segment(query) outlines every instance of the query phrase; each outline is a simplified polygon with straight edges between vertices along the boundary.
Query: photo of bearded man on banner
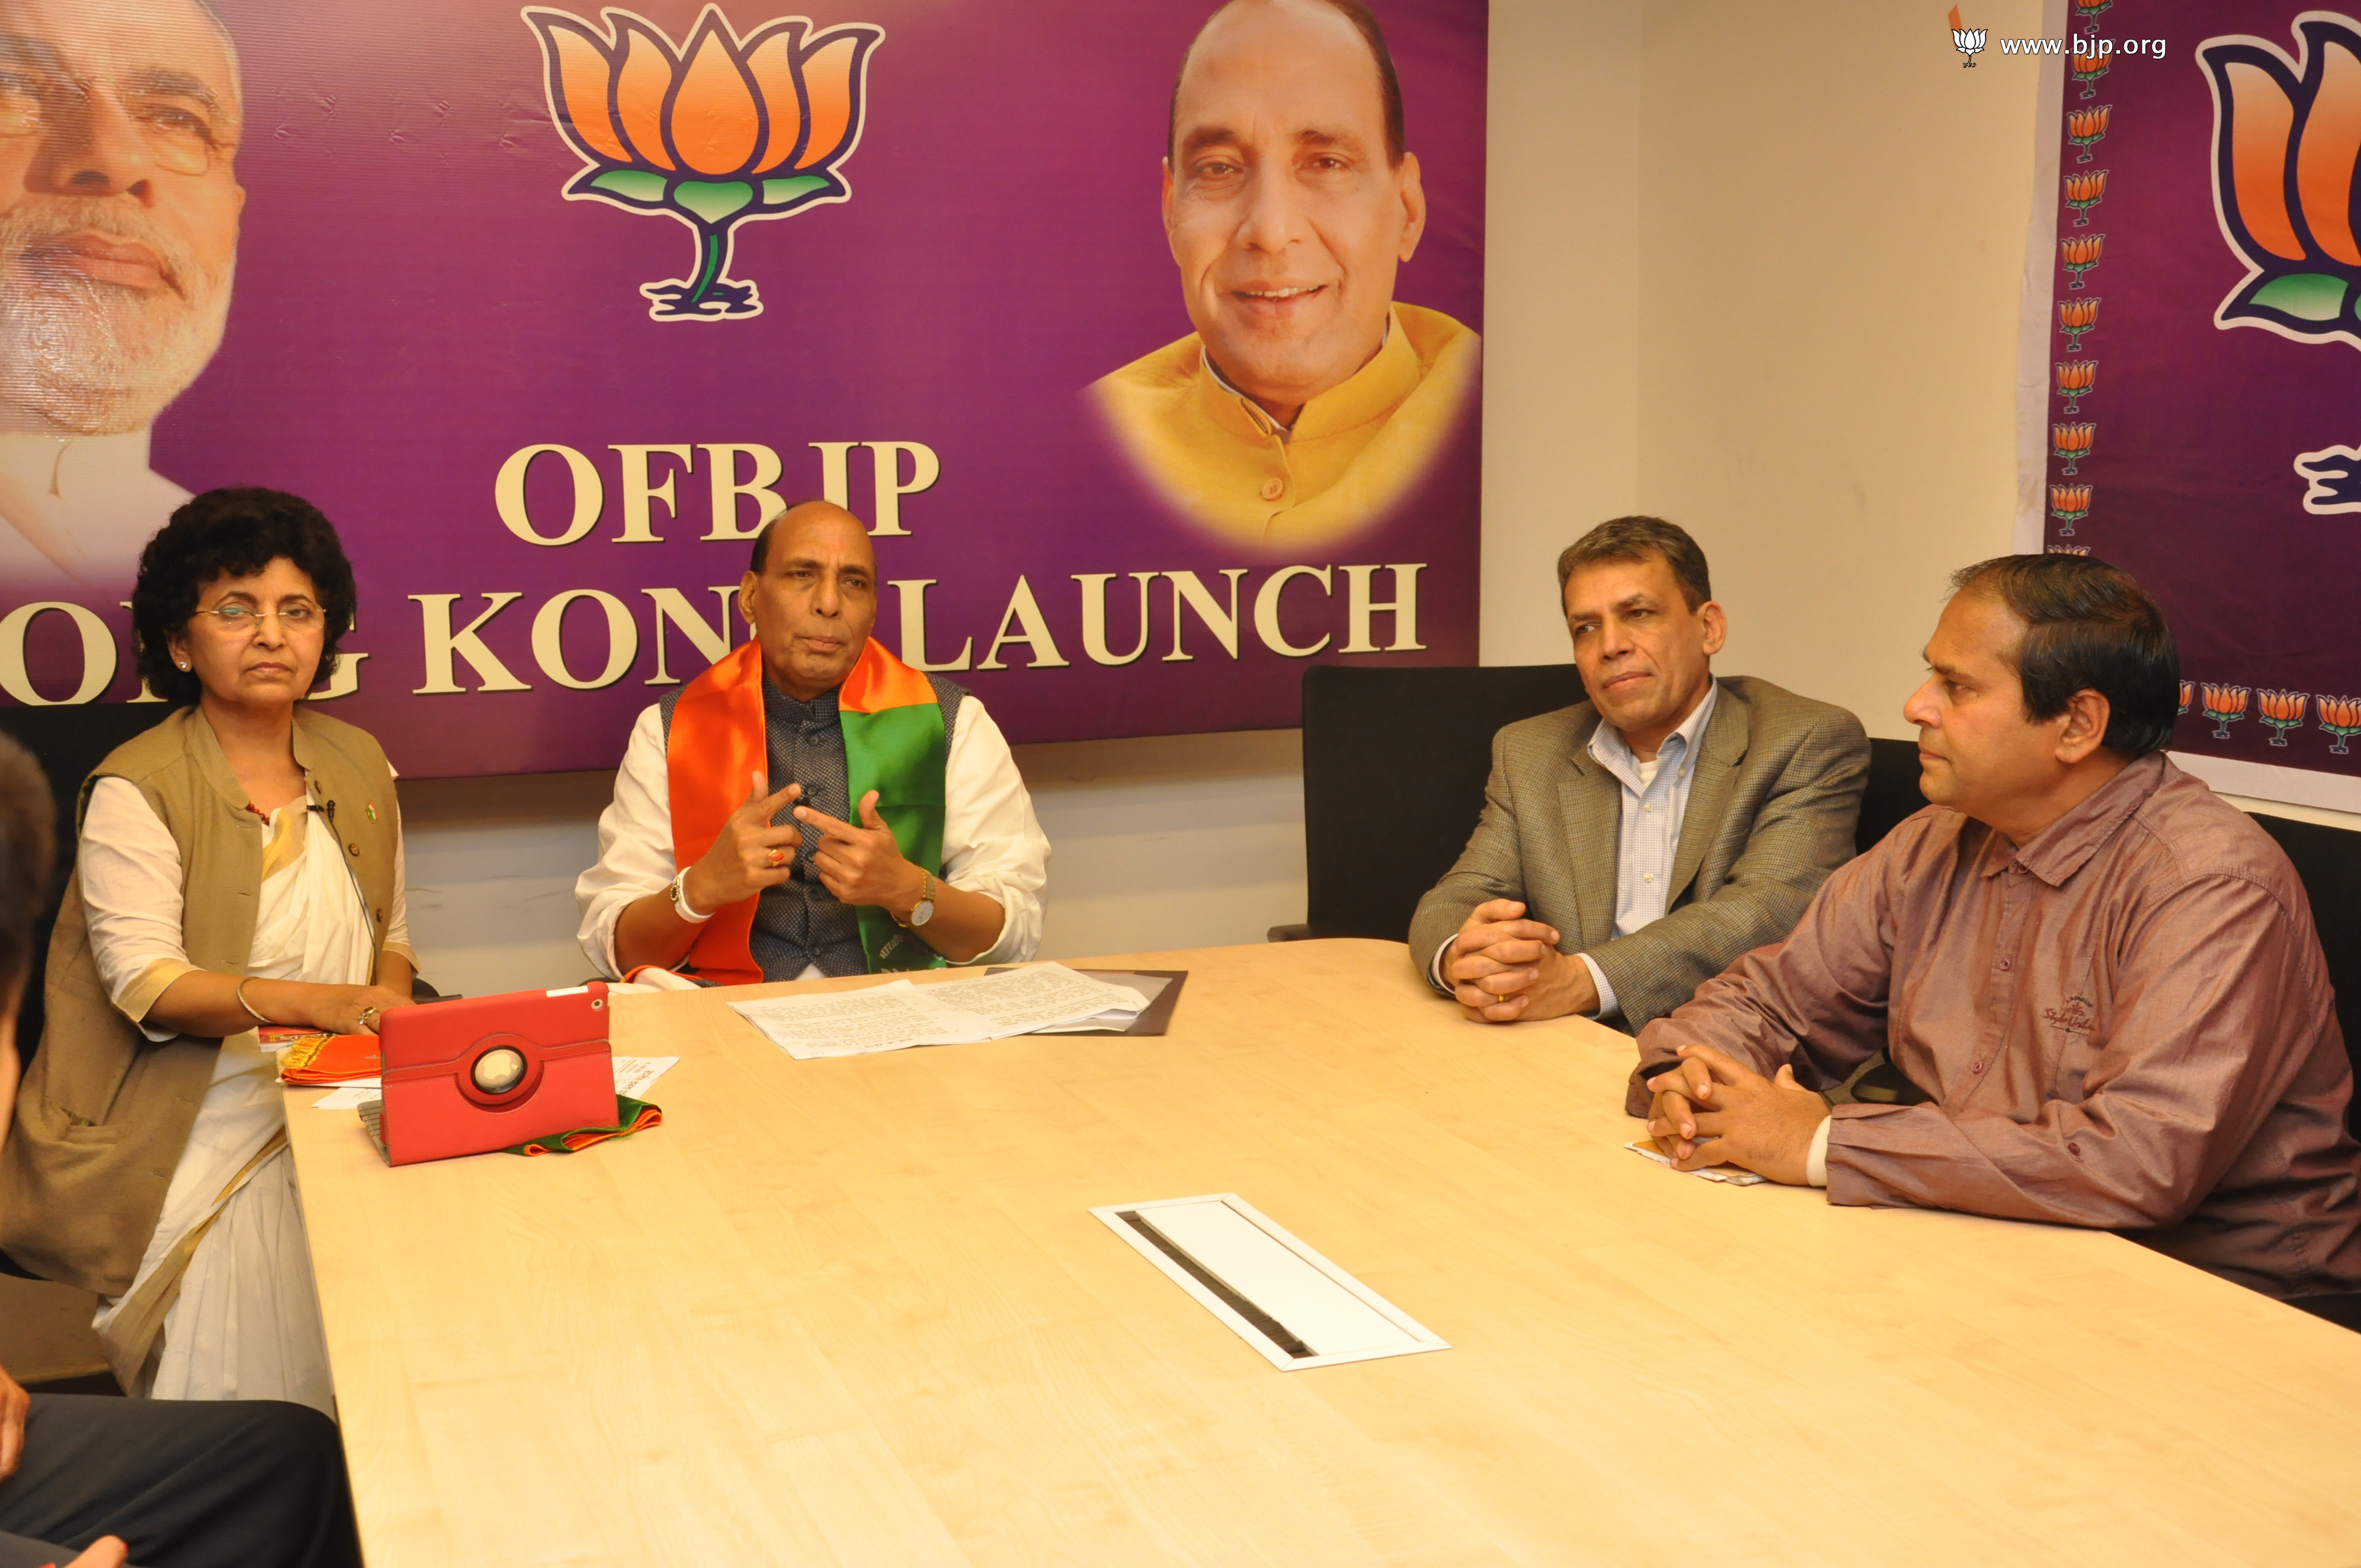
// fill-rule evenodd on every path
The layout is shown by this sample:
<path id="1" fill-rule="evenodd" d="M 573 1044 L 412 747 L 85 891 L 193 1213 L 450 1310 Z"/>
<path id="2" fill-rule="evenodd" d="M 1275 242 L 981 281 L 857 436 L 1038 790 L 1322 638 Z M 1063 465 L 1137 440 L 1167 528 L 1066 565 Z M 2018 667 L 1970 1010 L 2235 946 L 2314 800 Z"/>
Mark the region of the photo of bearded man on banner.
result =
<path id="1" fill-rule="evenodd" d="M 1405 148 L 1400 88 L 1379 25 L 1361 0 L 1232 0 L 1207 21 L 1184 58 L 1174 90 L 1162 180 L 1162 217 L 1194 332 L 1102 378 L 1089 390 L 1111 434 L 1136 468 L 1180 514 L 1218 538 L 1275 548 L 1339 543 L 1377 522 L 1422 473 L 1458 421 L 1478 379 L 1479 335 L 1445 313 L 1395 301 L 1396 270 L 1415 254 L 1428 214 L 1418 159 Z"/>
<path id="2" fill-rule="evenodd" d="M 203 0 L 0 0 L 0 593 L 11 599 L 128 584 L 142 546 L 190 492 L 149 469 L 150 430 L 158 414 L 193 382 L 219 347 L 227 317 L 243 196 L 233 165 L 240 131 L 240 86 L 235 43 Z"/>

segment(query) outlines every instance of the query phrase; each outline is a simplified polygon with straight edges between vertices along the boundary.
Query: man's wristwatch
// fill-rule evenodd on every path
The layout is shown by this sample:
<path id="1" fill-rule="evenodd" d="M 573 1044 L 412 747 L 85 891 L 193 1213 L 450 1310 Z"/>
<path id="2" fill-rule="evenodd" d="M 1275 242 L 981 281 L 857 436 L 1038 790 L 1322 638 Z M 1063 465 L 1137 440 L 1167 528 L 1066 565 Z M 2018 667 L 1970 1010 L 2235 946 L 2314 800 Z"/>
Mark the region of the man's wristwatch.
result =
<path id="1" fill-rule="evenodd" d="M 686 868 L 678 872 L 667 885 L 666 891 L 675 915 L 684 921 L 694 924 L 701 924 L 710 919 L 713 912 L 699 913 L 689 905 L 685 888 Z"/>
<path id="2" fill-rule="evenodd" d="M 934 893 L 934 881 L 931 874 L 922 870 L 922 886 L 920 898 L 906 919 L 901 919 L 899 923 L 910 928 L 921 927 L 929 922 L 935 914 Z"/>

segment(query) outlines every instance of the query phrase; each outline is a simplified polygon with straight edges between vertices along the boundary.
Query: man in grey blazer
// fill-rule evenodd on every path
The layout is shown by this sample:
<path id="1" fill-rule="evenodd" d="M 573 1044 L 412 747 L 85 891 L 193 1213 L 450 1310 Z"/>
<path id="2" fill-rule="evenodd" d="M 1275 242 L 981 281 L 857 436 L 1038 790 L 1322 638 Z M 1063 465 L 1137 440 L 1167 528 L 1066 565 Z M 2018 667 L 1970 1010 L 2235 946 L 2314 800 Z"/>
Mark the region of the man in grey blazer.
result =
<path id="1" fill-rule="evenodd" d="M 1472 1019 L 1500 1023 L 1575 1014 L 1613 1021 L 1632 1031 L 1686 1002 L 1697 986 L 1752 948 L 1785 938 L 1820 883 L 1850 856 L 1871 749 L 1854 715 L 1751 677 L 1713 677 L 1709 661 L 1727 637 L 1724 611 L 1712 598 L 1705 555 L 1683 529 L 1656 518 L 1627 517 L 1598 525 L 1560 555 L 1557 574 L 1577 666 L 1591 701 L 1508 726 L 1496 735 L 1485 809 L 1459 861 L 1420 902 L 1409 936 L 1413 962 Z"/>

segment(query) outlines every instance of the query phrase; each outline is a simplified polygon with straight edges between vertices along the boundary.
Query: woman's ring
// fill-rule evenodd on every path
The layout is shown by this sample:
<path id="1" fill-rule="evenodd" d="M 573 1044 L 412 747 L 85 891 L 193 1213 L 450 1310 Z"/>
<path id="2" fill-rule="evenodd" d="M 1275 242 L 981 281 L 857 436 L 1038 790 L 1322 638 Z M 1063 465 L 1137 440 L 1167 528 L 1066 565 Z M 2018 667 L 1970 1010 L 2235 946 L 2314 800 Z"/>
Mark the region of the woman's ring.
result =
<path id="1" fill-rule="evenodd" d="M 376 1022 L 382 1010 L 376 1006 L 364 1007 L 359 1016 L 359 1020 L 364 1028 L 373 1033 L 378 1029 Z"/>

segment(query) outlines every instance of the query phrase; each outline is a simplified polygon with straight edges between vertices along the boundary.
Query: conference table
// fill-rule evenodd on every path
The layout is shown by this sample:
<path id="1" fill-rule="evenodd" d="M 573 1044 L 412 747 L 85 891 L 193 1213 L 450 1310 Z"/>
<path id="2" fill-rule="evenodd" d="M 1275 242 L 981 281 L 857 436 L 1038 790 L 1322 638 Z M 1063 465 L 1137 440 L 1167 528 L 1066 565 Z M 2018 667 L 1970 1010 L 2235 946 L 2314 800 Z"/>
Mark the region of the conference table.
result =
<path id="1" fill-rule="evenodd" d="M 869 979 L 614 998 L 615 1052 L 680 1058 L 652 1091 L 663 1125 L 570 1156 L 385 1167 L 355 1116 L 291 1091 L 290 1117 L 365 1551 L 370 1564 L 1415 1564 L 1998 1563 L 2361 1564 L 2361 1338 L 2109 1234 L 1920 1211 L 1833 1208 L 1814 1190 L 1717 1185 L 1636 1156 L 1622 1106 L 1630 1039 L 1584 1020 L 1482 1026 L 1422 985 L 1400 945 L 1347 939 L 1115 956 L 1073 965 L 1190 971 L 1165 1036 L 1033 1036 L 832 1059 L 794 1060 L 725 1007 L 726 1000 L 877 983 Z M 1281 1372 L 1092 1215 L 1093 1207 L 1233 1191 L 1444 1340 L 1448 1350 Z"/>

